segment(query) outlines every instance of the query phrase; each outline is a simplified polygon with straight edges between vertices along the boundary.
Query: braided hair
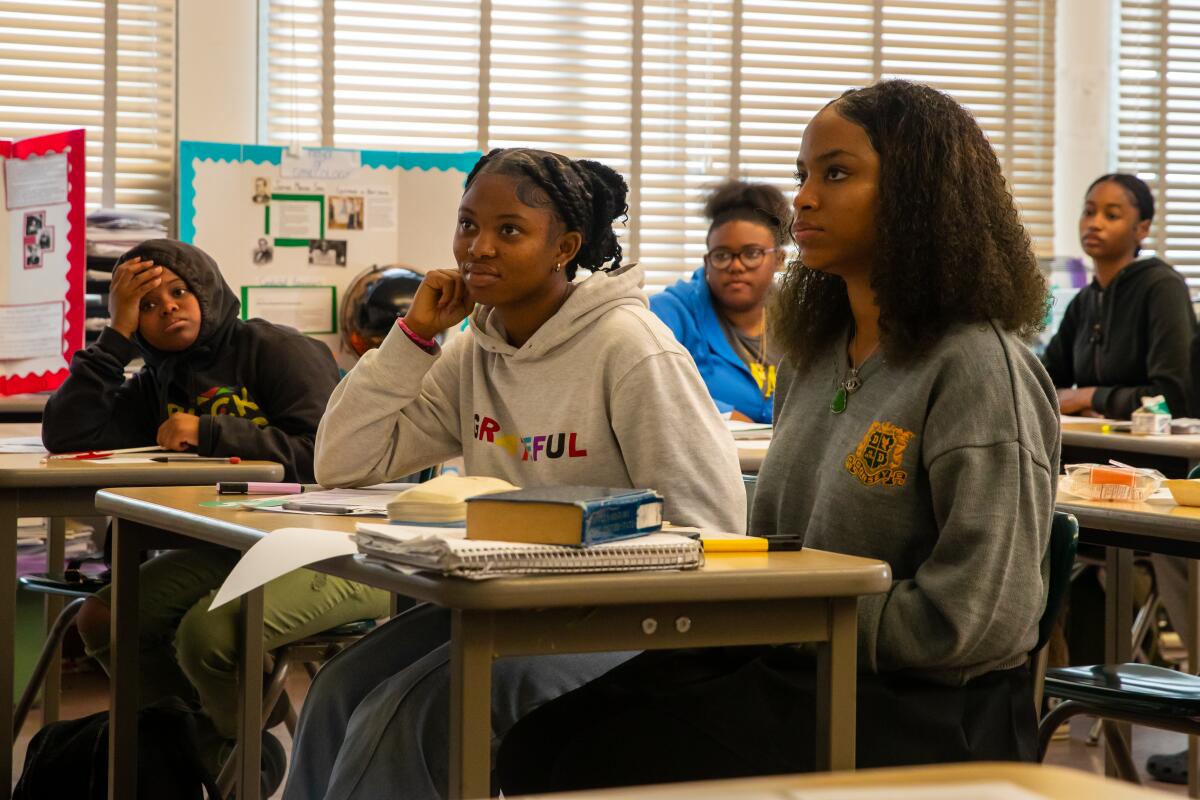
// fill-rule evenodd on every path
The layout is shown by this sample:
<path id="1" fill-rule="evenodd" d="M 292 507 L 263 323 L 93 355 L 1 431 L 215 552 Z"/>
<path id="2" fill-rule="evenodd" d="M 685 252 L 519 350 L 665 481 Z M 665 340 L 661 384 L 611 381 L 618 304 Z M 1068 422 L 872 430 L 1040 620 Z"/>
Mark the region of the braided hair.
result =
<path id="1" fill-rule="evenodd" d="M 480 158 L 466 179 L 464 191 L 470 187 L 477 176 L 486 173 L 505 175 L 519 179 L 516 192 L 519 199 L 530 207 L 550 209 L 569 231 L 580 232 L 582 239 L 580 250 L 565 268 L 566 279 L 573 280 L 579 267 L 592 271 L 612 271 L 621 267 L 622 249 L 613 228 L 614 221 L 628 217 L 627 184 L 621 175 L 609 167 L 596 161 L 571 159 L 548 151 L 523 148 L 497 148 Z"/>

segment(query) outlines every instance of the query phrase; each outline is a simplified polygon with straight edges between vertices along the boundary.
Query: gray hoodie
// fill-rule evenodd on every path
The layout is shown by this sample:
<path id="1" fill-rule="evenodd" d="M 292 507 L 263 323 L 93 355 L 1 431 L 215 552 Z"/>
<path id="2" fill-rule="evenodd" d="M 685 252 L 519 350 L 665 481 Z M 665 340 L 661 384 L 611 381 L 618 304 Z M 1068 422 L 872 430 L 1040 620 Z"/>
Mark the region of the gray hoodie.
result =
<path id="1" fill-rule="evenodd" d="M 468 474 L 499 477 L 522 487 L 573 485 L 654 488 L 665 497 L 667 520 L 742 533 L 746 523 L 746 503 L 735 446 L 687 351 L 678 344 L 667 327 L 648 310 L 640 269 L 632 266 L 618 273 L 596 273 L 577 285 L 562 307 L 519 349 L 509 344 L 492 308 L 480 305 L 470 316 L 470 335 L 456 336 L 441 353 L 431 356 L 394 328 L 378 350 L 367 353 L 334 391 L 316 438 L 317 481 L 326 486 L 367 485 L 401 476 L 461 454 Z"/>

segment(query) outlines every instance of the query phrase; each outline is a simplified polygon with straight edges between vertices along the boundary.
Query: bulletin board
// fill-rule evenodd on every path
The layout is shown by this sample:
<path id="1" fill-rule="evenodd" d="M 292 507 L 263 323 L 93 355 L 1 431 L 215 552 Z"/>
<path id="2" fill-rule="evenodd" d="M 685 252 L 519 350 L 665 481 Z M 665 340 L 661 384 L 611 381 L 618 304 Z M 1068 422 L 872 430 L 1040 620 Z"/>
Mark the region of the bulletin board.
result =
<path id="1" fill-rule="evenodd" d="M 215 258 L 229 284 L 243 300 L 243 318 L 259 317 L 295 328 L 327 343 L 343 363 L 351 356 L 338 352 L 338 308 L 341 295 L 358 274 L 374 265 L 403 264 L 422 270 L 454 267 L 451 242 L 465 178 L 480 156 L 479 151 L 440 153 L 307 148 L 293 151 L 283 147 L 184 141 L 180 143 L 179 239 L 200 247 Z"/>
<path id="2" fill-rule="evenodd" d="M 18 141 L 0 141 L 0 251 L 7 260 L 0 272 L 0 396 L 56 389 L 66 379 L 71 355 L 83 346 L 85 266 L 85 132 L 81 129 Z"/>

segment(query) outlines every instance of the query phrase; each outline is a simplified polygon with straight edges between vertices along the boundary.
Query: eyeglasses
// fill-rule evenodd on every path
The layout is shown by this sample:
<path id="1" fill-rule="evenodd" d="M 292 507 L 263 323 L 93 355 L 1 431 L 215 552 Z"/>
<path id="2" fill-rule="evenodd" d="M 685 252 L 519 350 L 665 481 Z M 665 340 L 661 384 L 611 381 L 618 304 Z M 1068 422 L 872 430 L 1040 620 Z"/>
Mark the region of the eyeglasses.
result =
<path id="1" fill-rule="evenodd" d="M 735 258 L 740 261 L 745 270 L 754 270 L 761 266 L 766 256 L 780 249 L 776 247 L 764 248 L 757 246 L 747 246 L 738 251 L 721 248 L 714 249 L 705 254 L 704 263 L 708 266 L 719 271 L 724 271 L 730 269 Z"/>

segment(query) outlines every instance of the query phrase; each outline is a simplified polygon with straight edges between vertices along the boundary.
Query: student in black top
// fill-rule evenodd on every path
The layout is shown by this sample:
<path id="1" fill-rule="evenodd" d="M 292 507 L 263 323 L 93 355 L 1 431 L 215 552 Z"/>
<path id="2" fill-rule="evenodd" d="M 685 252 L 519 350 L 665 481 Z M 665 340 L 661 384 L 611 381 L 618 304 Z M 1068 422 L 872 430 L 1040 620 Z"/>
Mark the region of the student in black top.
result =
<path id="1" fill-rule="evenodd" d="M 1189 408 L 1189 352 L 1195 324 L 1188 288 L 1182 276 L 1161 258 L 1136 259 L 1154 217 L 1154 201 L 1147 184 L 1131 174 L 1105 174 L 1088 188 L 1079 228 L 1082 247 L 1093 260 L 1096 278 L 1069 303 L 1062 322 L 1041 359 L 1058 390 L 1061 413 L 1127 419 L 1141 404 L 1141 396 L 1163 395 L 1173 416 L 1187 416 Z"/>
<path id="2" fill-rule="evenodd" d="M 114 272 L 110 292 L 111 321 L 94 344 L 73 356 L 69 377 L 45 405 L 42 440 L 51 452 L 159 445 L 169 450 L 279 462 L 289 482 L 313 482 L 313 440 L 327 401 L 338 380 L 338 369 L 327 346 L 290 329 L 259 319 L 241 321 L 239 301 L 208 254 L 186 243 L 162 239 L 147 241 L 122 256 Z M 238 553 L 221 549 L 191 549 L 166 552 L 141 565 L 141 699 L 147 703 L 171 694 L 199 702 L 206 714 L 201 720 L 201 757 L 213 771 L 230 749 L 236 732 L 236 668 L 239 650 L 237 602 L 209 612 L 210 600 L 238 559 Z M 300 569 L 268 583 L 264 592 L 264 648 L 269 650 L 342 624 L 387 614 L 387 592 Z M 88 652 L 107 668 L 110 634 L 108 588 L 87 599 L 76 620 Z M 270 765 L 263 796 L 269 796 L 283 776 L 283 747 L 266 737 L 263 757 Z M 146 365 L 127 379 L 123 368 L 140 354 Z"/>

